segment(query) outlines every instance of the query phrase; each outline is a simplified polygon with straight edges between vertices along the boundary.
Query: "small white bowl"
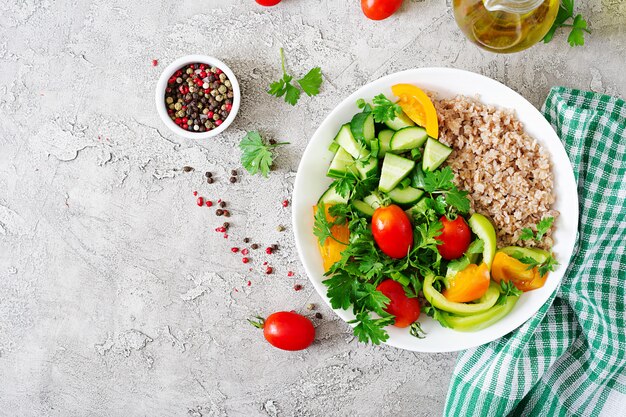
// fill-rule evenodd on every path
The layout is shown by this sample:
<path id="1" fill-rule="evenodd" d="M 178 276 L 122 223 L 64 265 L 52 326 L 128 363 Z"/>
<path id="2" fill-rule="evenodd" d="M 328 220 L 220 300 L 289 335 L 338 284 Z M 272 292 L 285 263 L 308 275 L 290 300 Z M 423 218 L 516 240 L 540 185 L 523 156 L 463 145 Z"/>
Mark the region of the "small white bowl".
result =
<path id="1" fill-rule="evenodd" d="M 158 113 L 164 124 L 174 133 L 180 136 L 190 139 L 205 139 L 218 135 L 228 128 L 236 117 L 240 106 L 241 96 L 239 84 L 233 72 L 225 63 L 218 59 L 207 55 L 188 55 L 177 59 L 167 66 L 163 71 L 156 85 L 155 98 L 155 102 Z M 206 132 L 197 132 L 184 130 L 171 120 L 167 112 L 167 108 L 165 104 L 165 92 L 167 85 L 169 79 L 173 73 L 187 65 L 196 63 L 205 64 L 216 67 L 223 71 L 231 82 L 233 90 L 233 99 L 232 108 L 228 116 L 221 125 L 214 129 Z"/>

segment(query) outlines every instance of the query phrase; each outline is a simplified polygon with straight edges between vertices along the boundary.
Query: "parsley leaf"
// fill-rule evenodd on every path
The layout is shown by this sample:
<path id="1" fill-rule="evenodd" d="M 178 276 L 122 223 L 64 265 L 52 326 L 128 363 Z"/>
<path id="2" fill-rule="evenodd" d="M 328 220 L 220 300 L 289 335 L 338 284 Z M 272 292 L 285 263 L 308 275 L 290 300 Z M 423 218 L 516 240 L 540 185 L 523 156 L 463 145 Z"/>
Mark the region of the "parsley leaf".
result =
<path id="1" fill-rule="evenodd" d="M 516 287 L 511 281 L 501 280 L 500 284 L 501 290 L 501 294 L 498 299 L 495 305 L 504 305 L 506 302 L 508 297 L 513 296 L 519 296 L 524 293 Z"/>
<path id="2" fill-rule="evenodd" d="M 339 195 L 345 198 L 349 198 L 352 190 L 354 189 L 356 181 L 351 177 L 346 177 L 339 179 L 335 180 L 331 185 Z"/>
<path id="3" fill-rule="evenodd" d="M 318 238 L 320 246 L 325 244 L 327 238 L 330 238 L 342 244 L 347 245 L 348 243 L 339 241 L 332 233 L 332 227 L 336 225 L 345 223 L 346 219 L 345 216 L 338 217 L 333 221 L 329 221 L 326 216 L 326 208 L 324 202 L 320 202 L 317 210 L 314 216 L 314 224 L 313 233 Z M 329 214 L 333 215 L 334 206 L 329 209 Z"/>
<path id="4" fill-rule="evenodd" d="M 557 269 L 556 268 L 559 264 L 554 257 L 550 256 L 543 264 L 539 266 L 538 271 L 541 276 L 542 276 L 551 271 L 555 271 Z"/>
<path id="5" fill-rule="evenodd" d="M 328 298 L 330 299 L 331 305 L 334 309 L 342 309 L 347 310 L 351 304 L 357 289 L 358 284 L 357 280 L 352 277 L 348 274 L 344 272 L 339 272 L 322 282 L 328 287 L 327 294 Z"/>
<path id="6" fill-rule="evenodd" d="M 349 322 L 350 323 L 358 323 L 354 328 L 354 333 L 358 340 L 365 343 L 370 342 L 375 345 L 378 345 L 382 342 L 386 341 L 389 337 L 388 333 L 383 329 L 387 325 L 392 324 L 395 320 L 393 316 L 384 317 L 376 319 L 372 319 L 369 312 L 363 311 L 356 315 L 356 319 Z"/>
<path id="7" fill-rule="evenodd" d="M 369 310 L 375 312 L 380 315 L 386 315 L 384 308 L 390 303 L 390 299 L 381 292 L 377 290 L 373 284 L 369 283 L 363 283 L 357 291 L 357 304 L 363 306 Z"/>
<path id="8" fill-rule="evenodd" d="M 534 233 L 531 228 L 525 227 L 527 228 L 523 228 L 520 236 L 520 240 L 530 240 L 534 238 Z"/>
<path id="9" fill-rule="evenodd" d="M 421 180 L 418 175 L 423 175 L 423 189 L 430 194 L 437 193 L 443 193 L 444 197 L 438 195 L 432 208 L 439 214 L 453 214 L 452 208 L 460 213 L 468 213 L 470 209 L 470 200 L 467 198 L 468 192 L 457 188 L 453 182 L 454 174 L 450 167 L 444 167 L 443 169 L 434 171 L 427 171 L 420 174 L 415 174 L 414 180 Z"/>
<path id="10" fill-rule="evenodd" d="M 549 272 L 554 271 L 559 264 L 551 254 L 544 262 L 540 262 L 533 258 L 527 256 L 523 256 L 521 252 L 517 251 L 511 254 L 512 257 L 518 260 L 523 263 L 528 265 L 527 270 L 530 270 L 538 266 L 538 271 L 541 277 L 542 276 Z"/>
<path id="11" fill-rule="evenodd" d="M 297 81 L 300 86 L 305 93 L 310 97 L 319 94 L 319 90 L 322 82 L 322 75 L 320 67 L 314 67 L 303 77 Z"/>
<path id="12" fill-rule="evenodd" d="M 572 28 L 568 37 L 568 42 L 572 47 L 584 45 L 584 33 L 591 33 L 587 28 L 587 21 L 579 14 L 574 17 L 574 0 L 561 0 L 560 7 L 557 16 L 552 26 L 543 39 L 544 44 L 552 40 L 557 29 L 564 27 Z M 565 23 L 571 19 L 573 19 L 572 24 Z"/>
<path id="13" fill-rule="evenodd" d="M 278 97 L 284 96 L 285 101 L 293 106 L 297 103 L 301 95 L 301 91 L 297 87 L 292 84 L 293 77 L 287 74 L 285 67 L 285 60 L 283 48 L 280 48 L 281 66 L 283 74 L 282 78 L 277 81 L 272 82 L 269 87 L 268 94 Z M 322 82 L 321 67 L 315 67 L 308 72 L 305 76 L 297 80 L 297 82 L 305 93 L 309 96 L 318 95 L 320 86 Z"/>
<path id="14" fill-rule="evenodd" d="M 470 209 L 470 202 L 468 198 L 467 199 L 468 192 L 463 190 L 459 190 L 454 186 L 448 193 L 447 191 L 445 199 L 448 205 L 455 208 L 459 213 L 468 213 Z"/>
<path id="15" fill-rule="evenodd" d="M 386 121 L 393 120 L 402 113 L 401 106 L 397 104 L 392 102 L 383 94 L 379 94 L 373 98 L 373 107 L 372 112 L 374 119 L 377 123 L 382 123 Z"/>
<path id="16" fill-rule="evenodd" d="M 273 163 L 274 154 L 273 156 L 272 149 L 278 146 L 288 144 L 288 142 L 283 142 L 270 145 L 266 145 L 260 135 L 257 131 L 249 131 L 240 142 L 239 146 L 242 151 L 241 160 L 242 165 L 249 173 L 254 175 L 259 171 L 264 177 L 268 177 L 270 169 Z"/>
<path id="17" fill-rule="evenodd" d="M 424 313 L 438 321 L 443 327 L 449 328 L 452 326 L 447 322 L 446 317 L 446 313 L 441 310 L 440 310 L 433 306 L 428 306 L 423 309 Z"/>
<path id="18" fill-rule="evenodd" d="M 535 239 L 538 241 L 540 241 L 548 230 L 551 228 L 554 222 L 554 218 L 552 217 L 547 217 L 543 219 L 537 224 L 537 233 Z"/>
<path id="19" fill-rule="evenodd" d="M 454 186 L 453 182 L 454 176 L 451 167 L 444 167 L 443 169 L 436 171 L 428 171 L 424 172 L 424 190 L 427 192 L 432 193 L 436 191 L 445 190 L 451 190 Z"/>

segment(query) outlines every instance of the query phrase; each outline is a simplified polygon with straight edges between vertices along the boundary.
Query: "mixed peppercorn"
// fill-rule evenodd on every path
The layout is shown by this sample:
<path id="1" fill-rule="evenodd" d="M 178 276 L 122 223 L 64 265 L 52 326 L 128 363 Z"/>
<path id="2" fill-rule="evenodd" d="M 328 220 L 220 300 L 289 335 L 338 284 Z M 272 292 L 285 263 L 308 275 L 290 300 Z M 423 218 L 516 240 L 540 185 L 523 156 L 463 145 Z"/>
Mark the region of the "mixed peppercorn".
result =
<path id="1" fill-rule="evenodd" d="M 225 73 L 221 69 L 201 63 L 197 64 L 190 64 L 176 71 L 168 80 L 165 95 L 165 103 L 170 119 L 181 128 L 188 131 L 201 133 L 209 131 L 218 127 L 227 119 L 232 109 L 234 96 L 232 84 Z"/>

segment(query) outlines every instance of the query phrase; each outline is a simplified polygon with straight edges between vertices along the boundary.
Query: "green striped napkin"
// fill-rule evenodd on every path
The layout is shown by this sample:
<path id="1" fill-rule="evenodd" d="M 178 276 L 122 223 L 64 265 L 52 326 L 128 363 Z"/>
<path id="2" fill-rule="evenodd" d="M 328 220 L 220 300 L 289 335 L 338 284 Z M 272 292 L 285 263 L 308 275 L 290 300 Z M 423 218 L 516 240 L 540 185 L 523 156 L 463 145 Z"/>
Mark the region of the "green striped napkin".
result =
<path id="1" fill-rule="evenodd" d="M 579 236 L 572 259 L 559 290 L 540 310 L 537 314 L 517 330 L 492 343 L 460 353 L 449 390 L 444 415 L 449 416 L 626 416 L 626 165 L 626 103 L 620 99 L 594 93 L 557 87 L 552 89 L 542 109 L 543 113 L 559 135 L 571 160 L 577 181 L 580 200 Z"/>

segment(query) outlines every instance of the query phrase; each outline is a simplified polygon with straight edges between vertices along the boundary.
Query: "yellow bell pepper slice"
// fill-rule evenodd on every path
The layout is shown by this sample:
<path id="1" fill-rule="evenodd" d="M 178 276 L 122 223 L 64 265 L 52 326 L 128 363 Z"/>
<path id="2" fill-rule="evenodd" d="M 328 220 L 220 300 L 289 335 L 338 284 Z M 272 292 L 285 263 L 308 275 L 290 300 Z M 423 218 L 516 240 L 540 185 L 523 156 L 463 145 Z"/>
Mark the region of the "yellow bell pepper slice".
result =
<path id="1" fill-rule="evenodd" d="M 438 138 L 438 117 L 434 106 L 431 100 L 425 92 L 414 85 L 408 84 L 397 84 L 392 87 L 392 91 L 399 99 L 398 103 L 406 115 L 418 125 L 424 127 L 430 137 Z"/>
<path id="2" fill-rule="evenodd" d="M 349 240 L 350 232 L 347 223 L 340 225 L 335 225 L 331 227 L 331 232 L 335 239 L 327 238 L 323 245 L 318 245 L 321 254 L 323 259 L 324 270 L 328 271 L 332 265 L 341 259 L 341 254 L 347 246 L 341 242 L 348 242 Z M 335 218 L 329 214 L 329 210 L 332 205 L 325 205 L 326 213 L 326 217 L 329 222 L 333 222 Z M 318 206 L 313 206 L 314 216 L 318 209 Z"/>

